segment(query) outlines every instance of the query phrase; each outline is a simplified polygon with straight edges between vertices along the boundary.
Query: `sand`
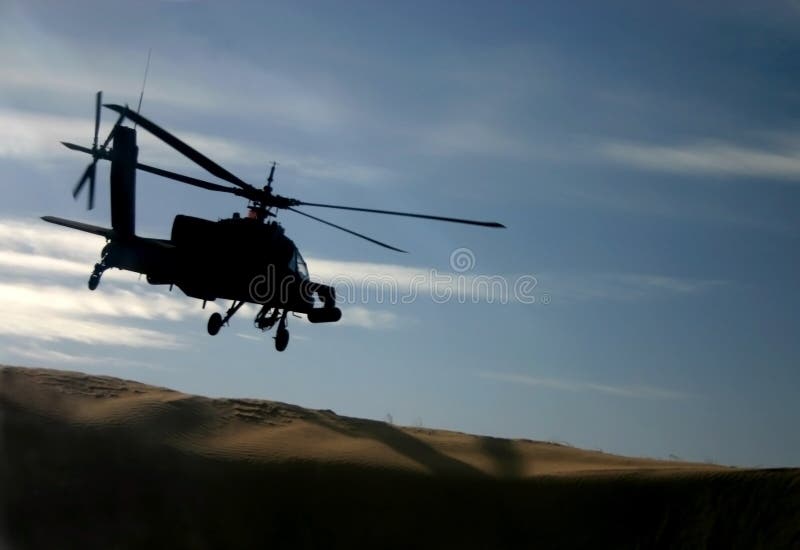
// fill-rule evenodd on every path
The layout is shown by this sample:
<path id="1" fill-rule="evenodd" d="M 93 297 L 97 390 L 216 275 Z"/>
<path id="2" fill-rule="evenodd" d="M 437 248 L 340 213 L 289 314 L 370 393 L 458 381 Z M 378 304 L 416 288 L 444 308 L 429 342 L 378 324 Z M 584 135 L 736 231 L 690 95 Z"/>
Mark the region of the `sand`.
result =
<path id="1" fill-rule="evenodd" d="M 623 457 L 554 443 L 484 437 L 449 431 L 394 426 L 276 402 L 247 399 L 211 399 L 109 377 L 54 370 L 0 367 L 0 548 L 282 547 L 321 548 L 356 546 L 494 548 L 510 547 L 615 548 L 800 548 L 800 469 L 740 469 L 713 465 Z"/>

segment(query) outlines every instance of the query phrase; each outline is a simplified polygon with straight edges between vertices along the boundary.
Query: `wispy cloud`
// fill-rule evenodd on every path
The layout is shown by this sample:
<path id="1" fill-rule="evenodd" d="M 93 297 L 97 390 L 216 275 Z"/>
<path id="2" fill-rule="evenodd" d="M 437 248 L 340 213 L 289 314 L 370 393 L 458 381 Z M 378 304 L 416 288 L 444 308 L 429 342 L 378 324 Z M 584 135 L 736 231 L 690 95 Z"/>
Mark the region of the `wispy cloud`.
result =
<path id="1" fill-rule="evenodd" d="M 336 286 L 339 298 L 346 304 L 373 303 L 407 303 L 418 298 L 441 299 L 447 296 L 470 303 L 476 302 L 511 303 L 515 301 L 535 303 L 546 297 L 559 301 L 592 300 L 632 300 L 701 293 L 725 285 L 727 281 L 635 273 L 603 273 L 581 274 L 544 272 L 534 275 L 485 275 L 387 263 L 343 261 L 312 257 L 308 259 L 313 279 Z M 11 220 L 0 222 L 0 284 L 5 279 L 16 285 L 21 275 L 86 276 L 97 259 L 103 238 L 37 222 Z M 143 317 L 145 311 L 155 307 L 162 311 L 161 318 L 178 319 L 191 313 L 190 302 L 138 283 L 136 274 L 114 270 L 112 283 L 95 294 L 108 296 L 109 302 L 104 302 L 98 297 L 94 307 L 110 311 L 116 308 L 128 315 Z M 82 287 L 80 296 L 67 297 L 56 284 L 53 291 L 62 298 L 52 300 L 51 304 L 68 303 L 74 305 L 87 299 Z M 30 298 L 32 290 L 23 286 L 15 299 Z M 347 316 L 358 318 L 364 313 L 353 312 L 349 306 Z M 386 320 L 374 323 L 379 326 L 386 326 Z M 518 284 L 521 280 L 528 285 L 524 288 Z M 135 304 L 140 302 L 145 306 L 137 309 Z M 533 302 L 519 299 L 534 297 Z M 37 284 L 36 289 L 48 288 Z"/>
<path id="2" fill-rule="evenodd" d="M 743 224 L 761 230 L 784 232 L 792 229 L 792 225 L 777 217 L 767 218 L 760 217 L 754 212 L 738 209 L 718 200 L 687 200 L 683 195 L 674 193 L 673 190 L 658 186 L 650 186 L 634 185 L 623 191 L 615 184 L 593 182 L 589 185 L 582 184 L 566 185 L 562 188 L 566 196 L 577 201 L 585 202 L 597 208 L 608 209 L 639 215 L 644 214 L 686 221 L 692 223 L 697 221 L 739 225 Z"/>
<path id="3" fill-rule="evenodd" d="M 694 143 L 670 146 L 623 142 L 613 142 L 604 144 L 600 149 L 601 155 L 614 161 L 643 169 L 658 171 L 702 175 L 713 175 L 733 177 L 767 177 L 765 178 L 800 180 L 800 147 L 787 143 L 776 149 L 761 149 L 742 146 L 722 141 L 702 141 Z"/>
<path id="4" fill-rule="evenodd" d="M 636 287 L 647 289 L 661 290 L 669 293 L 688 294 L 696 293 L 717 285 L 725 284 L 725 282 L 720 280 L 703 280 L 647 274 L 617 274 L 612 278 L 621 283 Z"/>
<path id="5" fill-rule="evenodd" d="M 261 173 L 272 159 L 300 178 L 369 184 L 381 183 L 392 175 L 387 169 L 360 161 L 357 155 L 344 159 L 341 150 L 335 152 L 306 145 L 319 135 L 335 136 L 352 133 L 366 118 L 363 105 L 355 103 L 344 82 L 295 69 L 290 72 L 217 49 L 210 50 L 207 42 L 189 33 L 176 39 L 177 48 L 154 52 L 144 102 L 144 114 L 167 113 L 182 121 L 212 118 L 223 115 L 244 137 L 237 140 L 223 139 L 216 135 L 201 135 L 153 115 L 159 122 L 203 151 L 213 151 L 215 160 L 233 167 L 259 166 Z M 49 30 L 26 16 L 25 9 L 5 9 L 0 24 L 0 92 L 6 105 L 16 105 L 27 110 L 3 109 L 0 113 L 0 157 L 23 158 L 39 163 L 56 161 L 68 154 L 58 143 L 63 140 L 86 143 L 92 134 L 92 100 L 97 89 L 104 89 L 106 102 L 135 104 L 143 73 L 120 60 L 140 60 L 143 69 L 145 54 L 137 45 L 113 44 L 111 48 L 94 48 L 91 41 L 64 40 L 58 29 Z M 152 138 L 140 132 L 145 162 L 163 162 L 166 167 L 177 167 L 176 157 L 167 155 L 162 144 L 155 148 Z M 116 117 L 103 110 L 104 134 Z M 79 105 L 84 104 L 86 117 L 63 116 L 77 113 Z M 302 149 L 295 145 L 301 135 Z M 261 143 L 262 134 L 270 141 Z"/>
<path id="6" fill-rule="evenodd" d="M 523 139 L 513 136 L 508 130 L 504 130 L 484 122 L 473 120 L 464 120 L 460 121 L 452 121 L 432 126 L 418 128 L 419 147 L 425 152 L 437 155 L 475 155 L 528 158 L 535 152 L 534 146 Z"/>
<path id="7" fill-rule="evenodd" d="M 80 311 L 65 313 L 50 313 L 45 306 L 38 309 L 21 308 L 13 305 L 4 309 L 4 323 L 0 325 L 0 335 L 45 341 L 71 341 L 89 344 L 112 345 L 131 347 L 162 348 L 174 348 L 181 346 L 176 336 L 159 331 L 83 317 Z"/>
<path id="8" fill-rule="evenodd" d="M 190 305 L 190 301 L 180 299 L 165 293 L 149 292 L 138 288 L 136 292 L 107 285 L 102 292 L 90 292 L 84 288 L 71 286 L 38 284 L 16 281 L 0 281 L 0 300 L 7 310 L 15 308 L 38 310 L 45 308 L 51 313 L 60 313 L 79 312 L 83 315 L 97 317 L 135 318 L 149 320 L 161 318 L 174 321 L 180 320 L 191 314 L 196 314 L 198 310 Z"/>
<path id="9" fill-rule="evenodd" d="M 345 95 L 337 92 L 336 88 L 304 80 L 296 73 L 289 75 L 250 61 L 244 57 L 225 54 L 218 49 L 211 51 L 205 42 L 187 34 L 177 42 L 186 46 L 184 51 L 154 51 L 145 103 L 159 103 L 174 108 L 262 116 L 272 123 L 318 131 L 347 125 L 353 114 Z M 88 98 L 97 89 L 103 89 L 133 104 L 141 84 L 141 72 L 120 60 L 140 60 L 143 68 L 144 58 L 143 51 L 121 43 L 102 48 L 93 48 L 93 42 L 62 41 L 58 32 L 49 32 L 10 9 L 5 11 L 0 27 L 0 85 L 6 94 L 56 93 Z"/>
<path id="10" fill-rule="evenodd" d="M 245 333 L 235 333 L 236 336 L 243 339 L 248 340 L 261 342 L 263 340 L 257 335 Z"/>
<path id="11" fill-rule="evenodd" d="M 135 276 L 119 276 L 125 272 L 115 273 L 114 281 L 103 285 L 102 292 L 89 292 L 83 283 L 69 283 L 64 280 L 84 280 L 97 258 L 103 241 L 93 235 L 61 230 L 44 222 L 0 221 L 0 301 L 3 305 L 4 322 L 0 326 L 0 334 L 32 341 L 70 341 L 83 343 L 132 347 L 163 348 L 180 347 L 177 336 L 156 329 L 137 327 L 135 322 L 156 320 L 175 321 L 202 312 L 191 302 L 162 292 L 123 287 L 138 284 Z"/>
<path id="12" fill-rule="evenodd" d="M 367 308 L 359 306 L 348 307 L 339 324 L 343 326 L 350 326 L 362 328 L 383 330 L 397 327 L 399 320 L 399 316 L 392 312 Z"/>
<path id="13" fill-rule="evenodd" d="M 542 290 L 552 294 L 554 303 L 565 301 L 570 302 L 588 300 L 604 300 L 627 301 L 693 295 L 728 285 L 728 281 L 636 273 L 597 273 L 585 274 L 563 273 L 543 273 L 538 276 L 539 285 Z"/>
<path id="14" fill-rule="evenodd" d="M 200 151 L 213 151 L 214 157 L 220 163 L 232 166 L 266 167 L 270 159 L 279 161 L 282 169 L 288 169 L 301 177 L 313 180 L 332 180 L 340 182 L 365 185 L 381 183 L 392 177 L 391 171 L 381 167 L 347 162 L 339 159 L 333 160 L 318 156 L 277 150 L 272 147 L 264 148 L 257 144 L 240 142 L 208 135 L 182 131 L 174 129 L 174 133 Z M 175 167 L 186 166 L 187 161 L 170 150 L 151 136 L 147 135 L 141 140 L 143 153 L 150 162 L 155 164 Z"/>
<path id="15" fill-rule="evenodd" d="M 370 302 L 380 304 L 412 303 L 419 299 L 425 299 L 440 303 L 455 301 L 461 303 L 535 303 L 535 298 L 531 301 L 531 292 L 538 292 L 535 278 L 529 275 L 519 276 L 485 275 L 437 269 L 390 264 L 311 259 L 312 273 L 316 278 L 333 286 L 337 291 L 337 299 L 347 304 Z M 469 254 L 469 261 L 474 263 L 474 255 L 465 249 L 456 249 Z"/>
<path id="16" fill-rule="evenodd" d="M 180 346 L 180 341 L 171 331 L 135 326 L 142 322 L 177 322 L 206 315 L 195 300 L 141 283 L 133 273 L 113 271 L 97 292 L 86 291 L 84 280 L 97 257 L 103 241 L 97 237 L 35 222 L 13 220 L 0 222 L 0 300 L 4 305 L 4 322 L 0 327 L 0 334 L 37 341 L 66 341 L 134 347 L 169 348 Z M 390 300 L 392 292 L 401 304 L 412 290 L 425 298 L 444 291 L 432 288 L 431 271 L 420 267 L 376 263 L 310 259 L 315 279 L 334 283 L 347 301 L 341 325 L 369 329 L 386 330 L 396 328 L 402 320 L 396 312 L 382 306 L 373 295 L 370 302 L 359 301 L 358 297 L 377 291 L 390 293 L 382 299 Z M 538 285 L 534 290 L 539 297 L 552 296 L 553 301 L 592 299 L 634 300 L 658 296 L 685 295 L 699 292 L 723 283 L 653 275 L 631 274 L 578 276 L 557 274 L 540 274 Z M 463 279 L 463 288 L 456 273 L 443 273 L 454 277 L 449 284 L 454 294 L 473 301 L 488 301 L 488 287 L 466 284 L 477 279 L 467 273 Z M 346 280 L 355 285 L 348 289 L 341 288 Z M 213 311 L 224 306 L 220 304 L 208 304 Z M 357 293 L 348 298 L 344 295 L 349 290 Z M 239 313 L 249 315 L 251 310 Z"/>
<path id="17" fill-rule="evenodd" d="M 377 263 L 341 261 L 314 258 L 310 260 L 313 276 L 335 286 L 340 297 L 348 301 L 360 299 L 370 292 L 380 292 L 384 301 L 390 301 L 398 294 L 400 302 L 406 303 L 408 298 L 434 296 L 437 300 L 447 295 L 464 302 L 521 303 L 573 302 L 587 300 L 636 300 L 697 294 L 727 285 L 728 281 L 643 273 L 596 273 L 580 274 L 564 272 L 541 272 L 536 274 L 492 275 L 433 270 L 429 268 Z"/>
<path id="18" fill-rule="evenodd" d="M 76 354 L 72 354 L 50 349 L 43 349 L 37 346 L 27 347 L 10 346 L 5 348 L 6 352 L 22 358 L 39 362 L 45 365 L 59 364 L 68 365 L 101 365 L 104 367 L 133 367 L 158 368 L 148 363 L 109 356 L 92 356 Z"/>
<path id="19" fill-rule="evenodd" d="M 356 281 L 366 281 L 376 277 L 384 277 L 397 283 L 400 287 L 405 289 L 410 287 L 416 277 L 425 272 L 424 268 L 385 263 L 343 261 L 318 258 L 308 259 L 313 269 L 313 275 L 323 281 L 329 283 L 335 283 L 338 279 L 349 278 Z"/>
<path id="20" fill-rule="evenodd" d="M 87 264 L 75 261 L 50 257 L 45 255 L 19 252 L 11 250 L 0 250 L 0 270 L 7 270 L 12 269 L 21 272 L 57 273 L 69 275 L 84 275 L 88 272 Z"/>
<path id="21" fill-rule="evenodd" d="M 23 220 L 5 219 L 0 221 L 0 246 L 5 251 L 64 260 L 72 260 L 81 262 L 96 259 L 104 242 L 104 238 L 96 235 L 56 227 L 39 220 Z"/>
<path id="22" fill-rule="evenodd" d="M 197 318 L 224 307 L 222 303 L 209 303 L 206 310 L 201 309 L 196 300 L 139 282 L 135 274 L 115 270 L 107 274 L 99 290 L 90 293 L 82 280 L 87 277 L 103 243 L 102 238 L 57 227 L 41 222 L 13 220 L 0 220 L 0 301 L 4 306 L 5 323 L 0 328 L 0 334 L 42 341 L 66 340 L 97 344 L 150 347 L 178 347 L 180 343 L 178 339 L 167 332 L 130 326 L 135 321 L 177 322 L 190 318 Z M 400 317 L 393 312 L 355 305 L 347 307 L 340 325 L 382 330 L 396 327 Z M 367 274 L 388 273 L 408 282 L 414 270 L 397 266 L 354 263 L 351 270 L 346 262 L 321 262 L 319 267 L 330 276 L 345 273 Z M 243 315 L 254 314 L 254 308 L 249 307 L 239 313 Z"/>
<path id="23" fill-rule="evenodd" d="M 82 144 L 91 137 L 91 121 L 62 116 L 2 109 L 0 113 L 0 118 L 4 122 L 0 127 L 0 158 L 34 160 L 67 158 L 71 153 L 59 143 L 62 141 L 77 141 Z"/>
<path id="24" fill-rule="evenodd" d="M 575 392 L 593 392 L 628 398 L 653 399 L 666 399 L 670 400 L 685 399 L 692 396 L 685 393 L 672 390 L 649 386 L 633 386 L 615 385 L 551 378 L 544 378 L 521 374 L 482 371 L 476 374 L 481 378 L 510 383 L 555 390 Z"/>
<path id="25" fill-rule="evenodd" d="M 300 177 L 315 180 L 329 180 L 362 185 L 379 184 L 391 177 L 391 172 L 380 167 L 323 158 L 317 155 L 297 154 L 272 148 L 264 149 L 260 145 L 171 128 L 176 135 L 200 151 L 213 151 L 215 160 L 232 168 L 265 168 L 270 160 L 278 160 L 283 168 L 290 170 Z M 69 159 L 76 163 L 76 174 L 79 173 L 81 154 L 69 150 L 61 145 L 60 141 L 70 141 L 89 146 L 92 129 L 90 117 L 82 118 L 5 109 L 0 109 L 0 119 L 4 120 L 0 128 L 0 158 L 19 159 L 46 166 Z M 171 169 L 181 169 L 198 170 L 190 162 L 146 132 L 139 132 L 138 139 L 140 150 L 140 159 L 144 162 Z M 107 134 L 116 117 L 106 117 L 101 130 L 101 135 Z"/>

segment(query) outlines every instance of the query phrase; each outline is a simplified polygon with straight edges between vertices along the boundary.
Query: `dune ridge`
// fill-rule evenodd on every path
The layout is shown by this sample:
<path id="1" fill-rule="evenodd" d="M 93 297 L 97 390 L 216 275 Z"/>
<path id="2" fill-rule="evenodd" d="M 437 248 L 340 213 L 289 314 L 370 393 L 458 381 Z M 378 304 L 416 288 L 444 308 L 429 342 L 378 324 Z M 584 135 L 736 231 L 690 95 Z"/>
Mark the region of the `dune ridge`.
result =
<path id="1" fill-rule="evenodd" d="M 272 401 L 199 397 L 117 378 L 54 370 L 0 366 L 0 480 L 3 491 L 0 528 L 8 545 L 23 547 L 55 546 L 80 547 L 92 546 L 137 547 L 155 540 L 182 547 L 212 548 L 221 545 L 274 545 L 292 547 L 328 547 L 361 544 L 479 547 L 529 546 L 535 543 L 558 546 L 672 547 L 676 545 L 782 548 L 800 544 L 800 469 L 753 470 L 683 462 L 624 457 L 547 442 L 502 439 L 440 430 L 400 427 Z"/>

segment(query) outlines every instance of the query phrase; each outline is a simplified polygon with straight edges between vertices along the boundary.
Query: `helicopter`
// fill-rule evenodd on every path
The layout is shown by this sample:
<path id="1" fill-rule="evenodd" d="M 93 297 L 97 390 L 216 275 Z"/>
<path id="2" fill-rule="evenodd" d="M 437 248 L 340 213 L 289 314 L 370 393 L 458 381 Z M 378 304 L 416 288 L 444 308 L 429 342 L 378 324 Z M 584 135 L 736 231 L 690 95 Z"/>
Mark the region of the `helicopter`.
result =
<path id="1" fill-rule="evenodd" d="M 91 147 L 62 142 L 69 149 L 90 155 L 92 159 L 73 189 L 75 199 L 88 184 L 88 210 L 93 209 L 98 160 L 110 161 L 111 228 L 107 228 L 52 216 L 43 216 L 44 221 L 105 237 L 106 242 L 88 280 L 88 288 L 93 291 L 98 288 L 103 273 L 111 267 L 143 274 L 149 284 L 176 286 L 187 296 L 207 302 L 221 299 L 233 302 L 224 315 L 215 312 L 208 319 L 207 332 L 215 336 L 245 303 L 260 305 L 254 320 L 255 327 L 266 332 L 277 325 L 274 341 L 276 351 L 284 351 L 289 344 L 288 313 L 305 315 L 310 323 L 336 323 L 342 318 L 342 310 L 336 306 L 335 288 L 312 281 L 301 253 L 275 218 L 280 210 L 290 211 L 396 252 L 406 251 L 302 211 L 297 207 L 316 207 L 418 218 L 496 228 L 506 227 L 499 223 L 406 212 L 307 202 L 273 193 L 276 163 L 272 162 L 265 186 L 258 187 L 244 181 L 163 128 L 127 106 L 103 104 L 100 90 L 96 95 L 94 135 Z M 174 218 L 169 239 L 147 238 L 135 234 L 135 199 L 137 170 L 211 191 L 232 194 L 247 200 L 247 214 L 215 221 L 179 214 Z M 138 159 L 137 126 L 146 131 L 228 185 L 203 180 L 142 163 Z M 106 139 L 99 143 L 101 106 L 119 115 Z M 128 120 L 134 127 L 123 125 Z"/>

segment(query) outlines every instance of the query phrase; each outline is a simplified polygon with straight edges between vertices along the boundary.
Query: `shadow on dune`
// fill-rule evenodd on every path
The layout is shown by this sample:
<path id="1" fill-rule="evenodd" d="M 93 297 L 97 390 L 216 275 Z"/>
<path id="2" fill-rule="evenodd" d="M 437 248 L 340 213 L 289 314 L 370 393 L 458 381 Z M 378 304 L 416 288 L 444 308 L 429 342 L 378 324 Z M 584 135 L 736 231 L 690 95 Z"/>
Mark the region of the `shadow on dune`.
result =
<path id="1" fill-rule="evenodd" d="M 525 472 L 525 464 L 522 456 L 514 446 L 514 442 L 510 440 L 485 436 L 479 438 L 479 447 L 487 457 L 491 459 L 494 467 L 494 471 L 498 477 L 512 479 L 521 478 Z"/>
<path id="2" fill-rule="evenodd" d="M 331 430 L 348 437 L 361 438 L 366 437 L 371 438 L 385 445 L 399 454 L 421 465 L 432 474 L 440 475 L 486 477 L 485 473 L 469 464 L 442 453 L 430 445 L 394 426 L 383 422 L 350 418 L 338 418 L 334 420 L 326 417 L 325 412 L 305 418 L 310 422 Z"/>

